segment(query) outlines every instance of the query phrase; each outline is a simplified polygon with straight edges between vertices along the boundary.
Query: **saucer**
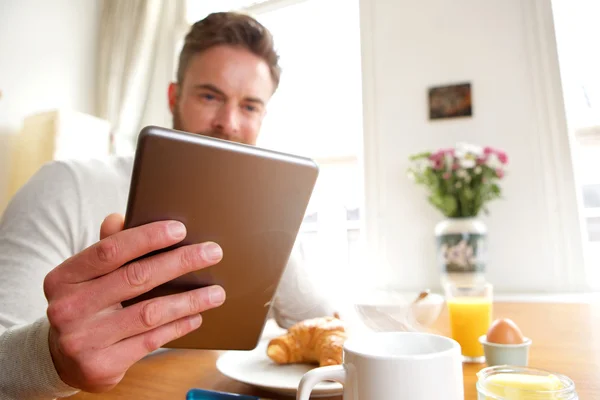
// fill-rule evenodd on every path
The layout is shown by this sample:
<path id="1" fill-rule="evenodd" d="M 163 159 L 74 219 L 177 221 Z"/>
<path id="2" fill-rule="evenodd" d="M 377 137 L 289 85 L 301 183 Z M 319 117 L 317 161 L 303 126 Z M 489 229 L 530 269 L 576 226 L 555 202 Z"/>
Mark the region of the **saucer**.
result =
<path id="1" fill-rule="evenodd" d="M 276 364 L 267 356 L 266 351 L 269 340 L 265 339 L 260 342 L 257 348 L 251 351 L 227 351 L 220 356 L 216 364 L 217 369 L 224 375 L 234 380 L 271 392 L 288 396 L 295 396 L 298 385 L 304 374 L 316 366 L 303 364 L 281 365 Z M 316 385 L 310 397 L 325 397 L 343 395 L 343 386 L 336 382 L 323 382 Z"/>

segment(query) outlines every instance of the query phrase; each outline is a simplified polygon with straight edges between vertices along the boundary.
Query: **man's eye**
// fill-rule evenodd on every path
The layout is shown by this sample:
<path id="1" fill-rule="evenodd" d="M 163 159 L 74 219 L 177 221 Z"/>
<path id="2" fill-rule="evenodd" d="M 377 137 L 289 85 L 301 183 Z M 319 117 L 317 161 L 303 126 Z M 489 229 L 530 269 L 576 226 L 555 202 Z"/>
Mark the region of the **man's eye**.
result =
<path id="1" fill-rule="evenodd" d="M 254 112 L 258 111 L 258 108 L 256 106 L 252 105 L 245 105 L 244 108 L 245 110 L 250 112 Z"/>
<path id="2" fill-rule="evenodd" d="M 215 99 L 216 97 L 212 94 L 208 94 L 208 93 L 206 94 L 201 94 L 200 96 L 202 99 L 210 101 Z"/>

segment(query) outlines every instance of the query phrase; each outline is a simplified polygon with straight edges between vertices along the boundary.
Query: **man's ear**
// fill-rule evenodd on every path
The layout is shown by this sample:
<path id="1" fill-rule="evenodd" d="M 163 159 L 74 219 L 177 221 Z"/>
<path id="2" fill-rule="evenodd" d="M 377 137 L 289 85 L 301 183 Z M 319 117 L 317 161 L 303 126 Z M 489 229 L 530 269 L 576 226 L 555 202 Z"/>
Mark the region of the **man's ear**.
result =
<path id="1" fill-rule="evenodd" d="M 179 95 L 179 86 L 176 82 L 172 82 L 169 84 L 168 91 L 168 97 L 169 107 L 171 111 L 172 115 L 174 113 Z"/>

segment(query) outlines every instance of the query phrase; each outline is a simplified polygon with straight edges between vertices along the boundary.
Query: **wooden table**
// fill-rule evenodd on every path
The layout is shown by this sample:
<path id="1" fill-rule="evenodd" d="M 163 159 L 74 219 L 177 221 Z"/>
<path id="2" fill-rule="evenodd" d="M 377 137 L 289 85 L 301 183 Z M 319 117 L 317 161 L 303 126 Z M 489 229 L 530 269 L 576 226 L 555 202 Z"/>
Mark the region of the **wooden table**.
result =
<path id="1" fill-rule="evenodd" d="M 494 306 L 494 318 L 505 317 L 513 319 L 521 328 L 525 336 L 532 338 L 533 342 L 530 352 L 530 366 L 565 374 L 575 381 L 580 400 L 600 399 L 600 304 L 498 303 Z M 214 366 L 219 353 L 210 351 L 168 350 L 145 358 L 130 369 L 120 384 L 108 393 L 94 394 L 81 393 L 70 398 L 75 399 L 137 399 L 142 400 L 185 399 L 186 392 L 193 387 L 255 395 L 275 399 L 287 399 L 271 393 L 266 393 L 229 379 L 220 374 Z M 476 372 L 486 365 L 464 364 L 465 400 L 473 400 L 477 399 L 475 387 Z M 448 317 L 445 310 L 433 328 L 441 334 L 449 334 Z"/>

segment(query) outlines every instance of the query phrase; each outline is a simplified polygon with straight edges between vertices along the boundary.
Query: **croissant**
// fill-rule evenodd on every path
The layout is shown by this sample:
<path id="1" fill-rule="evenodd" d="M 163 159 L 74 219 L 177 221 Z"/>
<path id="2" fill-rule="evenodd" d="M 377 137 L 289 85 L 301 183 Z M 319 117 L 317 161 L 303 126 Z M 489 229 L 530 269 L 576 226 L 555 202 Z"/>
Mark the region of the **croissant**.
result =
<path id="1" fill-rule="evenodd" d="M 347 334 L 343 321 L 335 317 L 320 317 L 299 322 L 289 328 L 287 333 L 271 340 L 267 348 L 267 355 L 275 362 L 279 364 L 308 363 L 321 366 L 338 365 L 342 363 L 343 347 Z"/>

